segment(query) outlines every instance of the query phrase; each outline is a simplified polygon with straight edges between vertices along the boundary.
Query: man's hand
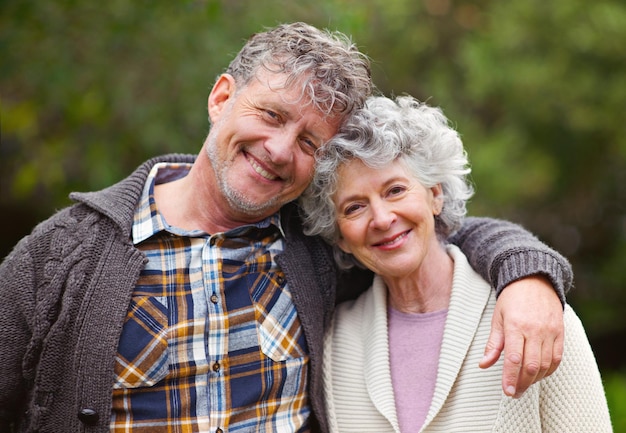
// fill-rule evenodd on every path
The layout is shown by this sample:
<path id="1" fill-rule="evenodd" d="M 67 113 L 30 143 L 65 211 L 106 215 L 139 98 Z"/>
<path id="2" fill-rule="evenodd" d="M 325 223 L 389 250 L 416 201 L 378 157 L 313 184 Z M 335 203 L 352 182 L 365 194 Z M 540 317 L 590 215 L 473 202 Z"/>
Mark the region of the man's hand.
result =
<path id="1" fill-rule="evenodd" d="M 482 369 L 494 365 L 504 351 L 504 360 L 502 386 L 506 395 L 519 398 L 531 384 L 553 373 L 561 362 L 563 351 L 564 328 L 562 304 L 547 278 L 540 276 L 532 276 L 517 281 L 505 287 L 498 298 L 492 320 L 492 328 L 485 350 L 485 354 L 479 365 Z"/>

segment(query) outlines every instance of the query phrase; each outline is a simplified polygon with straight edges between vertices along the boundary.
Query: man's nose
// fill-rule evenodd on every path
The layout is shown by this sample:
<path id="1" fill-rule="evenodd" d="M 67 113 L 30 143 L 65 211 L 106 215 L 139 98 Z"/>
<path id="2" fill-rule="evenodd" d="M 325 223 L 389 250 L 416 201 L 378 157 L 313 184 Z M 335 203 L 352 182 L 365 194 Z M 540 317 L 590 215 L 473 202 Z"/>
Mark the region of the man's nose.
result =
<path id="1" fill-rule="evenodd" d="M 264 146 L 272 163 L 280 165 L 288 164 L 293 162 L 294 147 L 296 144 L 296 138 L 294 134 L 284 130 L 282 131 L 278 131 L 270 137 L 264 142 Z"/>

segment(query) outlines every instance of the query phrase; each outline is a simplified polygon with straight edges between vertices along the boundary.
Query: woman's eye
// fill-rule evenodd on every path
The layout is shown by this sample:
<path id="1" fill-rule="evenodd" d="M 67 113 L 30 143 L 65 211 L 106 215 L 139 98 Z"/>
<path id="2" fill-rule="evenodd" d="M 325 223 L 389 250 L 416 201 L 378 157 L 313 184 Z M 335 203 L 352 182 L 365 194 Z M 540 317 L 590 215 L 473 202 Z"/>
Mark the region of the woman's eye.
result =
<path id="1" fill-rule="evenodd" d="M 357 204 L 352 204 L 344 208 L 344 215 L 350 215 L 359 210 L 361 206 Z"/>
<path id="2" fill-rule="evenodd" d="M 391 188 L 390 188 L 388 192 L 388 194 L 392 196 L 400 194 L 407 190 L 406 189 L 406 188 L 402 186 L 395 186 Z"/>

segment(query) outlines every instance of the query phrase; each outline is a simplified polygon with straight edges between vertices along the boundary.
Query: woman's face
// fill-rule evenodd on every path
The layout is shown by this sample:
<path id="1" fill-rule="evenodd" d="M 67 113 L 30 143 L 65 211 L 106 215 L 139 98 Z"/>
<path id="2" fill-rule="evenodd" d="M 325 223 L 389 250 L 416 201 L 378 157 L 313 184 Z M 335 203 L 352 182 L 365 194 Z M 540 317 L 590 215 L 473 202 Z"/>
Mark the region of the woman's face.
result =
<path id="1" fill-rule="evenodd" d="M 380 169 L 375 169 L 367 166 L 357 159 L 353 159 L 339 168 L 338 188 L 334 198 L 337 211 L 337 220 L 340 233 L 339 247 L 344 251 L 353 255 L 366 267 L 384 277 L 401 278 L 417 272 L 431 250 L 440 246 L 435 230 L 434 216 L 440 213 L 442 204 L 441 186 L 426 188 L 413 176 L 409 172 L 401 161 L 397 160 Z"/>

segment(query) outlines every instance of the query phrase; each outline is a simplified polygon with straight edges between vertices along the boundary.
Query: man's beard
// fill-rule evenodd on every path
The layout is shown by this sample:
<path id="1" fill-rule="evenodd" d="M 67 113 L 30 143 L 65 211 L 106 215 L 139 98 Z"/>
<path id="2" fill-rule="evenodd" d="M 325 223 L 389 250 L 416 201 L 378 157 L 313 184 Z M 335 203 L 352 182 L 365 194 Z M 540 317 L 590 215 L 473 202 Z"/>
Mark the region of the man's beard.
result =
<path id="1" fill-rule="evenodd" d="M 220 191 L 226 199 L 232 209 L 239 213 L 252 217 L 257 217 L 261 219 L 271 215 L 285 203 L 281 203 L 277 197 L 273 197 L 264 203 L 257 203 L 252 200 L 243 192 L 235 189 L 231 187 L 227 180 L 227 174 L 230 167 L 229 163 L 220 165 L 218 161 L 216 136 L 219 134 L 215 133 L 209 136 L 206 148 L 206 152 L 214 171 L 218 187 Z"/>

